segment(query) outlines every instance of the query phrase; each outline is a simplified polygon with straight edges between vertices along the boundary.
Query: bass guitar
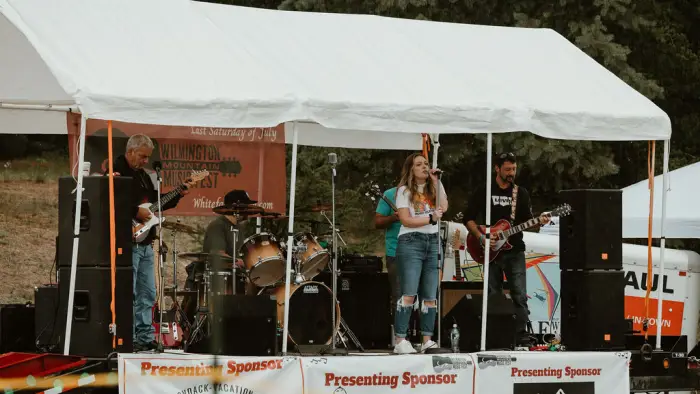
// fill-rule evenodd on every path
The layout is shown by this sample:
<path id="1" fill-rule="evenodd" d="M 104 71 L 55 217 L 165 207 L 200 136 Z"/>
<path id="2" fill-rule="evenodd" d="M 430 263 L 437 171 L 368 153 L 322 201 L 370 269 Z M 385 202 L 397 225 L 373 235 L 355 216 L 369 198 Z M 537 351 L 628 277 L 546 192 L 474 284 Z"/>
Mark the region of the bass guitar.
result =
<path id="1" fill-rule="evenodd" d="M 489 255 L 489 262 L 491 262 L 499 255 L 501 251 L 512 249 L 512 245 L 508 242 L 509 237 L 530 228 L 540 224 L 540 220 L 538 216 L 516 226 L 512 226 L 508 220 L 502 219 L 497 222 L 491 228 L 491 237 L 495 239 L 495 244 L 491 249 Z M 479 264 L 484 264 L 484 248 L 482 247 L 478 238 L 469 233 L 467 237 L 467 249 L 472 258 Z M 566 216 L 571 213 L 571 208 L 568 204 L 564 204 L 542 215 L 548 217 L 557 216 L 561 217 Z M 481 234 L 485 234 L 486 229 L 483 225 L 478 227 Z"/>
<path id="2" fill-rule="evenodd" d="M 147 208 L 151 213 L 151 219 L 142 223 L 136 219 L 132 219 L 132 227 L 133 241 L 140 244 L 147 236 L 152 228 L 160 223 L 159 217 L 155 214 L 158 210 L 158 205 L 148 202 L 139 205 L 139 208 Z M 173 190 L 167 193 L 161 197 L 161 205 L 165 206 L 169 202 L 177 196 L 183 190 L 187 188 L 186 184 L 184 182 Z M 209 173 L 206 169 L 201 171 L 193 171 L 190 180 L 194 183 L 199 182 L 209 175 Z M 165 217 L 161 219 L 165 222 Z"/>

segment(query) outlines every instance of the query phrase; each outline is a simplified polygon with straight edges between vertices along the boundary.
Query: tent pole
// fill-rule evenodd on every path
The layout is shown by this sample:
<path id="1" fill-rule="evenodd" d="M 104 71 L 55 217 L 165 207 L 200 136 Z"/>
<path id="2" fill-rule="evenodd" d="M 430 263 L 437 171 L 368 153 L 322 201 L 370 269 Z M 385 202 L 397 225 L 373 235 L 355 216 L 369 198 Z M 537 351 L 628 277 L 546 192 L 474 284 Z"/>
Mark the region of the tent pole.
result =
<path id="1" fill-rule="evenodd" d="M 293 239 L 294 212 L 295 204 L 295 192 L 297 161 L 298 139 L 297 121 L 292 123 L 293 135 L 292 158 L 291 170 L 290 193 L 289 214 L 286 264 L 285 287 L 285 292 L 284 315 L 283 326 L 282 351 L 283 355 L 287 355 L 288 335 L 289 306 L 290 288 L 290 281 L 292 265 Z M 331 334 L 335 337 L 335 331 Z"/>
<path id="2" fill-rule="evenodd" d="M 75 287 L 79 241 L 83 186 L 83 168 L 85 147 L 86 129 L 86 116 L 81 113 L 81 121 L 80 128 L 77 176 L 76 199 L 72 256 L 69 287 L 64 349 L 64 355 L 69 355 L 71 338 Z"/>
<path id="3" fill-rule="evenodd" d="M 663 307 L 663 295 L 665 268 L 664 254 L 665 250 L 665 242 L 664 225 L 666 214 L 666 208 L 668 185 L 668 174 L 670 150 L 670 139 L 664 140 L 663 171 L 663 184 L 661 204 L 662 204 L 662 211 L 660 227 L 660 265 L 659 282 L 657 286 L 657 311 L 656 326 L 657 330 L 656 337 L 656 349 L 661 350 L 661 334 L 663 322 L 662 317 Z"/>
<path id="4" fill-rule="evenodd" d="M 486 177 L 486 199 L 485 218 L 486 236 L 484 252 L 484 266 L 482 312 L 481 329 L 481 336 L 480 351 L 486 351 L 486 339 L 487 317 L 489 272 L 490 246 L 490 240 L 491 206 L 490 199 L 491 201 L 492 165 L 492 133 L 487 133 L 487 154 Z"/>
<path id="5" fill-rule="evenodd" d="M 437 341 L 438 347 L 441 346 L 442 319 L 440 318 L 441 314 L 441 289 L 442 275 L 444 267 L 444 258 L 445 253 L 442 249 L 442 241 L 440 235 L 441 223 L 441 219 L 438 219 L 437 223 L 438 227 L 438 276 L 436 302 L 437 314 L 438 317 L 437 322 Z M 438 153 L 440 145 L 439 140 L 439 134 L 435 134 L 432 138 L 434 150 L 432 168 L 437 168 L 438 162 Z M 436 185 L 437 194 L 436 199 L 436 208 L 440 206 L 440 193 L 445 191 L 440 190 L 441 177 L 438 177 L 438 185 Z M 448 235 L 446 230 L 446 239 Z"/>

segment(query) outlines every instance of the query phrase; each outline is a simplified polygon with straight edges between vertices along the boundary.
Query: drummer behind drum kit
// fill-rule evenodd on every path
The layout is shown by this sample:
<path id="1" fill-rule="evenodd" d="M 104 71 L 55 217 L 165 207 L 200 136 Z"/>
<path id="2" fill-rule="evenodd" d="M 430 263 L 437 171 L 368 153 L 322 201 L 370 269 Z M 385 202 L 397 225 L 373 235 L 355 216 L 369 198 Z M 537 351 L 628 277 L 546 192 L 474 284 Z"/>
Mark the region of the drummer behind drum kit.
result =
<path id="1" fill-rule="evenodd" d="M 217 296 L 234 294 L 243 295 L 247 284 L 249 289 L 254 286 L 257 296 L 274 298 L 276 305 L 277 335 L 281 336 L 284 321 L 286 256 L 289 245 L 278 241 L 274 234 L 264 231 L 245 238 L 238 247 L 238 230 L 232 225 L 233 250 L 238 250 L 239 259 L 220 253 L 204 253 L 198 252 L 177 254 L 173 249 L 173 266 L 177 267 L 177 257 L 201 264 L 202 273 L 195 273 L 195 290 L 177 290 L 177 285 L 164 291 L 173 299 L 173 307 L 170 312 L 170 319 L 163 319 L 159 330 L 156 318 L 153 323 L 165 347 L 177 348 L 182 346 L 186 349 L 212 336 L 212 322 L 218 322 L 223 312 L 215 310 L 212 300 Z M 340 307 L 337 301 L 333 309 L 333 291 L 323 283 L 311 280 L 329 267 L 332 255 L 312 232 L 299 232 L 293 238 L 292 253 L 293 269 L 290 296 L 288 338 L 300 350 L 306 346 L 327 347 L 336 335 L 347 349 L 349 338 L 359 350 L 364 351 L 358 339 L 340 316 Z M 214 208 L 214 212 L 221 215 L 234 216 L 240 221 L 257 218 L 279 220 L 287 218 L 278 214 L 265 212 L 260 206 L 240 204 L 240 205 Z M 193 228 L 179 224 L 163 224 L 164 228 L 191 233 L 195 233 Z M 328 206 L 319 205 L 307 211 L 319 213 L 328 219 L 324 212 L 328 210 Z M 177 296 L 184 296 L 182 309 L 178 303 Z M 312 225 L 318 225 L 319 221 L 311 220 Z"/>

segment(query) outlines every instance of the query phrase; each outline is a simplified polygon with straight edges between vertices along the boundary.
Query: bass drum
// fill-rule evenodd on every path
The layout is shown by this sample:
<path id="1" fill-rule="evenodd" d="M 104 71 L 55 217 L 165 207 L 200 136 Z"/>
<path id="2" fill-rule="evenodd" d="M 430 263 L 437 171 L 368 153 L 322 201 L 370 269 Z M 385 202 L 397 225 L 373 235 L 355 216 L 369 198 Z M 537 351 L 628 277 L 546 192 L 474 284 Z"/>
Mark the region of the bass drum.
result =
<path id="1" fill-rule="evenodd" d="M 291 342 L 298 345 L 325 344 L 330 344 L 333 337 L 340 327 L 340 306 L 336 303 L 336 316 L 335 327 L 332 326 L 332 312 L 331 307 L 333 303 L 332 291 L 323 283 L 310 281 L 299 284 L 291 284 L 290 291 L 289 319 L 288 336 Z M 284 325 L 285 287 L 284 283 L 273 291 L 277 301 L 277 319 L 282 329 Z"/>

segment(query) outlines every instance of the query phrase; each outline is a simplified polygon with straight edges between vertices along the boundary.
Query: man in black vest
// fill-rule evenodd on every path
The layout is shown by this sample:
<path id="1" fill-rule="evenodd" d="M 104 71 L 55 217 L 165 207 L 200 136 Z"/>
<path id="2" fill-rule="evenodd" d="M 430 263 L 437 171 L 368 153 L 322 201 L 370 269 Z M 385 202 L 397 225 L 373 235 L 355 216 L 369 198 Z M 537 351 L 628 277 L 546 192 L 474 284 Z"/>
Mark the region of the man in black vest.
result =
<path id="1" fill-rule="evenodd" d="M 490 265 L 488 281 L 489 295 L 502 293 L 504 273 L 509 284 L 511 298 L 515 306 L 517 345 L 522 346 L 527 346 L 531 344 L 531 339 L 526 330 L 529 319 L 529 312 L 527 304 L 527 291 L 525 249 L 522 232 L 510 236 L 508 241 L 513 247 L 509 250 L 502 250 L 497 257 Z M 509 221 L 513 226 L 533 218 L 530 196 L 527 190 L 523 187 L 515 185 L 514 180 L 517 170 L 517 159 L 513 153 L 503 153 L 495 158 L 495 176 L 491 186 L 491 226 L 502 219 Z M 485 187 L 481 186 L 474 191 L 470 198 L 465 212 L 464 223 L 471 235 L 479 239 L 482 247 L 486 244 L 486 236 L 478 229 L 479 223 L 485 223 L 485 206 L 486 192 Z M 546 217 L 542 216 L 540 220 L 543 225 L 550 220 Z M 491 248 L 495 245 L 495 237 L 490 237 Z"/>

